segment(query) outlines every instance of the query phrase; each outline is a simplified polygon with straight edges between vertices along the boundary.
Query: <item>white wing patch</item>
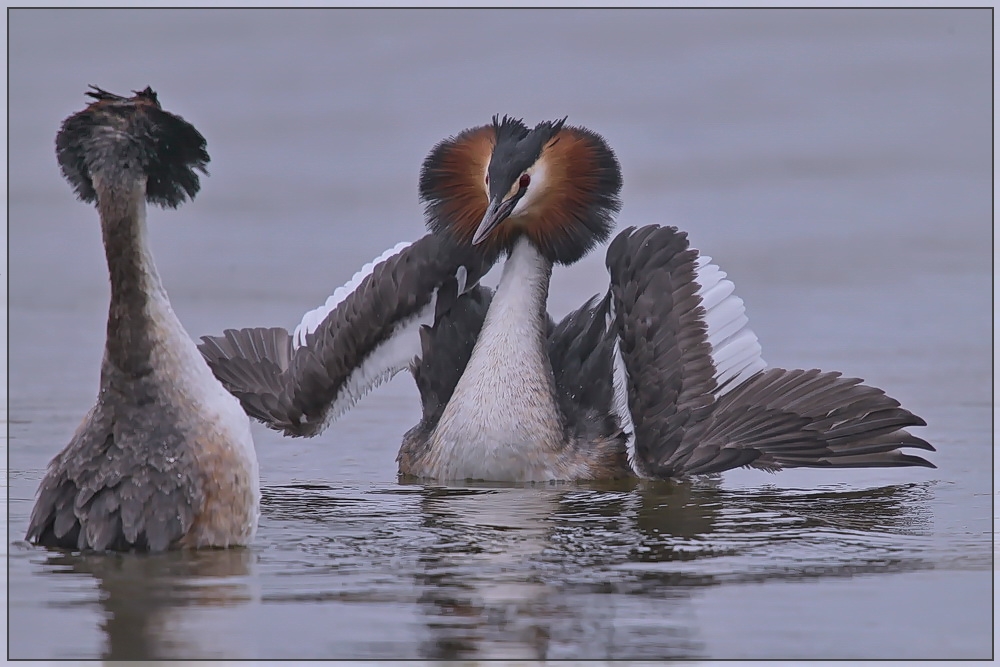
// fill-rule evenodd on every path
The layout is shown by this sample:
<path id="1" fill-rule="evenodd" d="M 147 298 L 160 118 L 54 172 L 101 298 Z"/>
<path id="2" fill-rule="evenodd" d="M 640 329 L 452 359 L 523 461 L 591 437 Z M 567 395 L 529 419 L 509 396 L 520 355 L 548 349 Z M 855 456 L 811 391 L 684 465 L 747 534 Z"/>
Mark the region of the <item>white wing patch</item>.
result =
<path id="1" fill-rule="evenodd" d="M 711 355 L 716 371 L 717 388 L 715 392 L 717 398 L 729 392 L 757 372 L 767 367 L 761 356 L 761 348 L 755 334 L 749 329 L 743 301 L 732 293 L 736 287 L 717 266 L 711 263 L 711 256 L 699 255 L 695 262 L 695 279 L 699 287 L 697 294 L 701 299 L 706 312 L 707 337 L 712 349 Z"/>
<path id="2" fill-rule="evenodd" d="M 376 347 L 357 368 L 352 371 L 335 398 L 326 415 L 326 424 L 330 423 L 341 416 L 369 392 L 411 365 L 421 352 L 420 326 L 433 324 L 437 293 L 436 289 L 431 301 L 416 315 L 397 325 L 388 339 Z"/>
<path id="3" fill-rule="evenodd" d="M 628 400 L 628 392 L 627 371 L 620 350 L 620 342 L 616 335 L 614 346 L 613 372 L 614 408 L 619 417 L 621 427 L 626 434 L 626 443 L 627 457 L 630 468 L 640 477 L 645 477 L 637 466 L 635 459 L 635 430 Z"/>
<path id="4" fill-rule="evenodd" d="M 292 335 L 294 350 L 305 344 L 306 335 L 315 331 L 327 316 L 358 287 L 365 278 L 372 273 L 377 265 L 398 254 L 410 246 L 413 242 L 401 242 L 362 267 L 346 284 L 336 289 L 323 305 L 306 313 Z"/>

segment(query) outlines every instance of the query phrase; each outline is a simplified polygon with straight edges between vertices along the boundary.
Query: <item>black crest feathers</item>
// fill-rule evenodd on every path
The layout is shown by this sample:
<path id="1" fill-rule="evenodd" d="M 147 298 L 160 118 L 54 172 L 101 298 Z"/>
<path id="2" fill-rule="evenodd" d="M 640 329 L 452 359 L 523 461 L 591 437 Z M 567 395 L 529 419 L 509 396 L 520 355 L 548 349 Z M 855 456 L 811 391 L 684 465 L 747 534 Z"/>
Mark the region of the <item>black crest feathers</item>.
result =
<path id="1" fill-rule="evenodd" d="M 94 100 L 83 110 L 70 116 L 64 121 L 56 139 L 56 152 L 61 171 L 80 199 L 87 202 L 96 202 L 100 196 L 100 189 L 117 186 L 144 177 L 146 181 L 146 198 L 150 203 L 164 207 L 175 208 L 185 201 L 194 197 L 200 188 L 199 172 L 207 175 L 206 165 L 210 161 L 204 137 L 189 123 L 179 116 L 163 110 L 154 91 L 148 87 L 126 98 L 92 86 L 86 94 Z"/>

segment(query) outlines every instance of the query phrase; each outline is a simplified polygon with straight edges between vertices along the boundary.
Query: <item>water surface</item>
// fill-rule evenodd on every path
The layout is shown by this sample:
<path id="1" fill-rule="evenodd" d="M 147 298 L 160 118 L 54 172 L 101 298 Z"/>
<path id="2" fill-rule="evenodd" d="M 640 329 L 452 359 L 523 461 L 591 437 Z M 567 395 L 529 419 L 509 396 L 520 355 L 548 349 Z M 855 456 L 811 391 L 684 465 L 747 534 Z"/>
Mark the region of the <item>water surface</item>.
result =
<path id="1" fill-rule="evenodd" d="M 991 14 L 984 11 L 16 11 L 9 13 L 9 246 L 9 655 L 13 658 L 989 658 L 992 652 L 991 445 Z M 250 550 L 143 556 L 85 556 L 36 550 L 20 541 L 45 464 L 66 442 L 95 398 L 109 291 L 95 212 L 75 199 L 57 171 L 52 144 L 61 119 L 80 108 L 87 83 L 120 92 L 153 85 L 165 107 L 191 120 L 208 139 L 212 173 L 194 204 L 149 216 L 154 254 L 177 313 L 193 337 L 230 327 L 295 324 L 365 262 L 397 242 L 423 233 L 415 186 L 421 160 L 436 141 L 505 112 L 533 121 L 563 117 L 603 133 L 622 161 L 625 183 L 619 225 L 678 224 L 731 275 L 771 365 L 844 370 L 884 389 L 929 422 L 919 433 L 937 446 L 936 470 L 735 472 L 692 482 L 528 487 L 400 485 L 393 461 L 402 435 L 420 416 L 412 380 L 399 375 L 314 440 L 292 440 L 255 426 L 264 497 L 259 536 Z M 555 274 L 549 308 L 558 318 L 607 285 L 602 252 Z"/>

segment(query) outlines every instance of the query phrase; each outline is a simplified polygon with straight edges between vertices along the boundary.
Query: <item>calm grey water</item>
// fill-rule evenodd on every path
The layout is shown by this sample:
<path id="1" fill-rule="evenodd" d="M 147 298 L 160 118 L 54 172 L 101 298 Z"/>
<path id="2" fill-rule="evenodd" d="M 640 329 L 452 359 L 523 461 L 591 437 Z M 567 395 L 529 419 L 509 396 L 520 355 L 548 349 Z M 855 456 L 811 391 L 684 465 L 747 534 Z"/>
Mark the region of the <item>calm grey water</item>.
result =
<path id="1" fill-rule="evenodd" d="M 992 655 L 991 200 L 991 13 L 981 11 L 21 11 L 9 13 L 9 560 L 9 656 L 17 658 L 262 657 L 271 658 L 987 658 Z M 418 418 L 417 394 L 408 376 L 398 376 L 314 440 L 291 440 L 256 427 L 264 500 L 259 535 L 252 549 L 162 556 L 86 556 L 47 552 L 20 541 L 46 462 L 63 447 L 96 395 L 108 290 L 96 213 L 75 200 L 57 170 L 52 144 L 61 119 L 81 108 L 90 82 L 120 93 L 152 84 L 165 107 L 192 121 L 208 139 L 212 174 L 194 204 L 151 213 L 153 250 L 176 311 L 192 336 L 253 324 L 291 326 L 382 249 L 423 233 L 415 183 L 420 163 L 435 141 L 504 112 L 531 122 L 565 116 L 604 134 L 622 160 L 625 182 L 619 225 L 676 224 L 731 274 L 771 365 L 842 370 L 884 388 L 929 422 L 919 433 L 937 446 L 936 470 L 736 472 L 690 483 L 599 486 L 445 488 L 397 484 L 394 459 L 402 435 Z M 607 285 L 601 252 L 554 276 L 550 310 L 559 317 Z"/>

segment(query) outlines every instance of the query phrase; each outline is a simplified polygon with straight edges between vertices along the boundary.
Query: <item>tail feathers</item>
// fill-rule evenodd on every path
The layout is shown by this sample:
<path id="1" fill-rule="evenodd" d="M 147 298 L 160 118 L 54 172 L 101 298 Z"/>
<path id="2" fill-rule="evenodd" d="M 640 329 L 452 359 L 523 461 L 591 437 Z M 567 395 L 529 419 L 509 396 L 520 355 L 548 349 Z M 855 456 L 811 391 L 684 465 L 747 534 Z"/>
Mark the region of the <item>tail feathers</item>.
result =
<path id="1" fill-rule="evenodd" d="M 772 368 L 757 374 L 718 401 L 707 418 L 689 429 L 682 442 L 666 460 L 656 462 L 651 468 L 659 474 L 670 473 L 702 474 L 747 465 L 773 471 L 794 467 L 860 467 L 935 466 L 924 458 L 902 452 L 901 447 L 934 451 L 934 446 L 906 431 L 905 427 L 926 425 L 924 420 L 899 406 L 898 402 L 877 388 L 862 384 L 858 378 L 842 378 L 840 373 Z"/>
<path id="2" fill-rule="evenodd" d="M 227 329 L 222 336 L 203 336 L 199 349 L 213 373 L 226 389 L 237 398 L 248 415 L 277 430 L 294 430 L 300 425 L 286 390 L 287 379 L 286 374 L 291 360 L 291 336 L 284 328 L 247 328 L 239 330 Z"/>

